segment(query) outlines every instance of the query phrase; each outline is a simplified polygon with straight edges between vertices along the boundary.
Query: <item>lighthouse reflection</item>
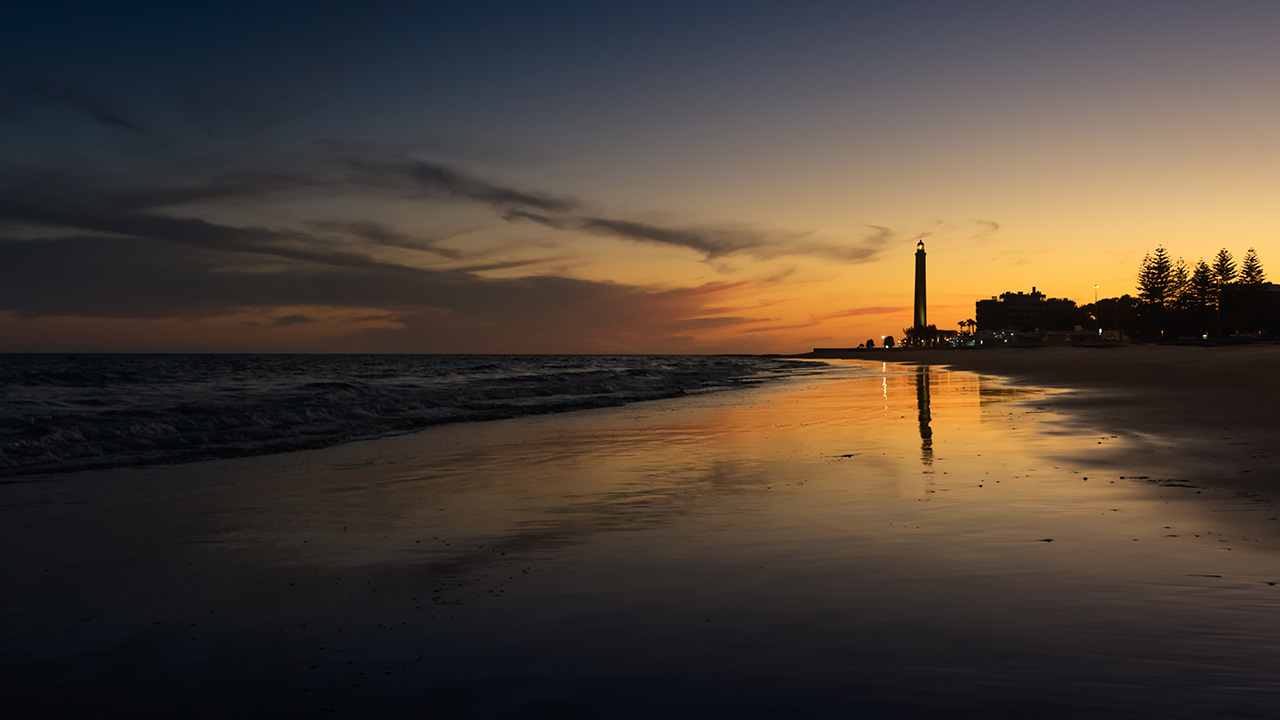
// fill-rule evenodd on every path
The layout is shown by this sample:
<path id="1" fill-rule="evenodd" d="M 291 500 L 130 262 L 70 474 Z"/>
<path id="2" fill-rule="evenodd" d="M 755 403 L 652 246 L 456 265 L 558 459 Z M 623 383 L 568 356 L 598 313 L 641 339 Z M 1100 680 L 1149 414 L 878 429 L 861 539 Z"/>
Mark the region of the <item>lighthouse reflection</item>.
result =
<path id="1" fill-rule="evenodd" d="M 933 454 L 930 403 L 930 368 L 926 366 L 917 366 L 915 374 L 918 414 L 919 431 L 921 439 L 922 462 L 928 467 L 932 467 L 934 458 Z"/>

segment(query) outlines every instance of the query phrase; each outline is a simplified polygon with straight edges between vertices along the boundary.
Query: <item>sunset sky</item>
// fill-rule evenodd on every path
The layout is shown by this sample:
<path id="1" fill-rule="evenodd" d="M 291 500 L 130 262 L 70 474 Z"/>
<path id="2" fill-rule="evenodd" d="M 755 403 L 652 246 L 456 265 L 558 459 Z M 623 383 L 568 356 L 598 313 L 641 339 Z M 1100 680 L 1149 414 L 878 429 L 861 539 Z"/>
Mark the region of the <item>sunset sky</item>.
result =
<path id="1" fill-rule="evenodd" d="M 790 352 L 899 335 L 911 322 L 914 249 L 922 236 L 929 252 L 929 320 L 944 329 L 973 316 L 974 300 L 1030 287 L 1079 302 L 1131 292 L 1142 255 L 1160 244 L 1192 264 L 1226 246 L 1239 259 L 1253 246 L 1273 280 L 1280 270 L 1280 3 L 1268 1 L 948 2 L 22 3 L 0 27 L 0 351 L 603 352 Z"/>

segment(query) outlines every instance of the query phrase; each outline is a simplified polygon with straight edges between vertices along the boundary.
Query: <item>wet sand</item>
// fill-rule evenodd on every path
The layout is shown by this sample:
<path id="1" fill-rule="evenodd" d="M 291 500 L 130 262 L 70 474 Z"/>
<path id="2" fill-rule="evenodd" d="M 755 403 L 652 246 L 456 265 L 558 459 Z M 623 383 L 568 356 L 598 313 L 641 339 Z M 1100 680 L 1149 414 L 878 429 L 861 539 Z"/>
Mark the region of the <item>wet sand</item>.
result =
<path id="1" fill-rule="evenodd" d="M 1061 395 L 966 372 L 853 362 L 821 378 L 613 409 L 459 426 L 322 450 L 242 460 L 65 475 L 0 486 L 0 669 L 15 716 L 70 717 L 112 708 L 208 717 L 333 711 L 346 716 L 525 717 L 1061 717 L 1270 717 L 1280 695 L 1280 542 L 1252 530 L 1269 517 L 1270 505 L 1181 483 L 1136 479 L 1155 434 L 1105 436 L 1063 409 Z"/>
<path id="2" fill-rule="evenodd" d="M 1280 344 L 1218 347 L 1131 345 L 1091 348 L 1062 347 L 948 351 L 880 351 L 896 362 L 929 364 L 1010 378 L 1023 384 L 1071 390 L 1049 399 L 1050 406 L 1069 414 L 1068 421 L 1105 433 L 1146 440 L 1143 451 L 1152 472 L 1161 472 L 1165 479 L 1197 483 L 1280 502 L 1280 365 Z M 1117 464 L 1135 464 L 1133 458 L 1116 457 Z"/>

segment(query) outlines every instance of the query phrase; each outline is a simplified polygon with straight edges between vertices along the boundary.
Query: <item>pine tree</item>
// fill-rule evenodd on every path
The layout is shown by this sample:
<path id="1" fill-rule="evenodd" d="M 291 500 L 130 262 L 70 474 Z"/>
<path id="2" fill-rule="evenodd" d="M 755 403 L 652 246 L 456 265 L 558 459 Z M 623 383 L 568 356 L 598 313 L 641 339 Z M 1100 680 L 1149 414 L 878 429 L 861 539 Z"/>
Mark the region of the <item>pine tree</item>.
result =
<path id="1" fill-rule="evenodd" d="M 1170 300 L 1173 283 L 1173 264 L 1166 249 L 1160 246 L 1153 253 L 1145 256 L 1140 268 L 1137 287 L 1140 299 L 1144 304 L 1164 306 Z"/>
<path id="2" fill-rule="evenodd" d="M 1179 258 L 1173 268 L 1171 275 L 1171 285 L 1167 304 L 1179 308 L 1187 308 L 1190 301 L 1190 274 L 1184 260 Z"/>
<path id="3" fill-rule="evenodd" d="M 1145 298 L 1144 287 L 1144 281 L 1150 273 L 1150 269 L 1152 262 L 1152 256 L 1148 251 L 1144 256 L 1141 262 L 1137 278 L 1137 287 L 1140 298 Z"/>
<path id="4" fill-rule="evenodd" d="M 1216 307 L 1217 298 L 1214 274 L 1209 265 L 1202 259 L 1196 264 L 1191 277 L 1189 295 L 1189 306 L 1198 309 L 1206 309 Z"/>
<path id="5" fill-rule="evenodd" d="M 1266 282 L 1264 271 L 1255 251 L 1254 248 L 1249 248 L 1243 261 L 1240 276 L 1240 281 L 1245 284 L 1250 285 L 1260 285 Z"/>
<path id="6" fill-rule="evenodd" d="M 1212 266 L 1215 281 L 1219 286 L 1229 284 L 1234 282 L 1238 279 L 1236 265 L 1230 252 L 1223 247 L 1216 256 Z"/>

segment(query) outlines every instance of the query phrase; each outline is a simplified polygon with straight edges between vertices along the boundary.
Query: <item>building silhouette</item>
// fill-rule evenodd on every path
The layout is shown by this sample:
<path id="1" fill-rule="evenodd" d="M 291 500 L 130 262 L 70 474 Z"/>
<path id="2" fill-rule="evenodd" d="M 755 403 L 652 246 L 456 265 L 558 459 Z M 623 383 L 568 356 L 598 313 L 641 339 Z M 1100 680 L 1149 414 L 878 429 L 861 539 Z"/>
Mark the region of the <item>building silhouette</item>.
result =
<path id="1" fill-rule="evenodd" d="M 978 331 L 1005 331 L 1032 332 L 1043 330 L 1069 329 L 1074 326 L 1075 302 L 1067 299 L 1048 298 L 1033 287 L 1030 293 L 1016 292 L 1005 292 L 997 298 L 976 301 L 975 315 Z"/>

